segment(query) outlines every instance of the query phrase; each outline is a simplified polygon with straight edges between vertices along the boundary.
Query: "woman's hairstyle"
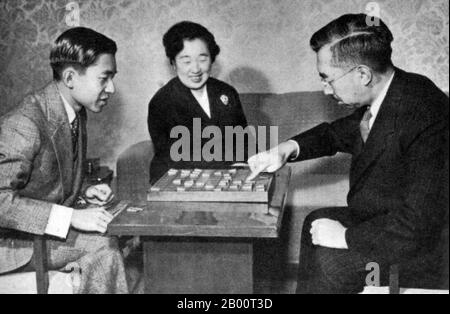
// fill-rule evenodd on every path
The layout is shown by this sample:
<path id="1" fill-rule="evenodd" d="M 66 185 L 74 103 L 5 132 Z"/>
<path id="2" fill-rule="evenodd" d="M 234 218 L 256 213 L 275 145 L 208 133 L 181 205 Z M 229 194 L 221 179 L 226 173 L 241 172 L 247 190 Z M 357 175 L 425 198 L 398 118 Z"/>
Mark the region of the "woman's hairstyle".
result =
<path id="1" fill-rule="evenodd" d="M 177 55 L 184 49 L 184 41 L 186 40 L 190 41 L 196 39 L 200 39 L 204 41 L 208 48 L 213 63 L 220 52 L 220 48 L 217 44 L 215 40 L 214 35 L 210 32 L 206 28 L 199 24 L 187 21 L 183 21 L 172 26 L 163 37 L 163 45 L 164 45 L 166 54 L 172 65 L 173 64 Z"/>
<path id="2" fill-rule="evenodd" d="M 333 57 L 333 65 L 341 67 L 363 64 L 368 66 L 378 73 L 384 73 L 392 64 L 391 58 L 392 54 L 392 49 L 391 44 L 394 39 L 392 33 L 381 19 L 372 20 L 374 19 L 364 14 L 348 14 L 342 16 L 328 24 L 313 35 L 310 41 L 310 46 L 316 53 L 324 46 L 330 44 Z"/>
<path id="3" fill-rule="evenodd" d="M 103 54 L 110 54 L 115 55 L 117 51 L 117 47 L 115 42 L 109 38 L 91 29 L 81 27 L 77 27 L 68 30 L 61 34 L 56 40 L 51 49 L 50 56 L 50 64 L 52 68 L 54 80 L 60 81 L 62 77 L 62 72 L 69 66 L 75 67 L 78 71 L 83 72 L 90 66 L 94 64 L 99 56 Z"/>

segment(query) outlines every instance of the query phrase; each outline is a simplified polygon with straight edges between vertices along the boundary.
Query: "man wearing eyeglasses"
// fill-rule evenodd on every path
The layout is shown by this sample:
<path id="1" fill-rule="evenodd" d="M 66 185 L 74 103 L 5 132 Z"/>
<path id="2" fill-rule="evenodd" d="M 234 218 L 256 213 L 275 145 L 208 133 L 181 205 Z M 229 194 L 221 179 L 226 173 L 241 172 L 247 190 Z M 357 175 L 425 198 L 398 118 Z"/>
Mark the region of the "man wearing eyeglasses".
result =
<path id="1" fill-rule="evenodd" d="M 381 19 L 378 26 L 368 24 L 369 18 L 363 14 L 343 16 L 331 22 L 312 36 L 310 43 L 317 56 L 317 67 L 326 94 L 334 97 L 338 103 L 355 110 L 352 115 L 331 123 L 324 123 L 299 135 L 271 150 L 252 157 L 248 162 L 254 176 L 263 171 L 275 172 L 287 163 L 334 155 L 339 152 L 352 154 L 348 207 L 316 210 L 305 219 L 302 234 L 297 293 L 359 293 L 364 287 L 367 274 L 366 267 L 369 263 L 376 263 L 380 266 L 382 279 L 386 277 L 388 265 L 400 263 L 401 278 L 415 278 L 415 284 L 433 285 L 433 271 L 441 269 L 437 265 L 442 261 L 437 249 L 442 228 L 448 221 L 448 97 L 427 78 L 416 74 L 405 72 L 393 66 L 391 59 L 393 35 Z M 413 260 L 421 261 L 409 267 Z"/>

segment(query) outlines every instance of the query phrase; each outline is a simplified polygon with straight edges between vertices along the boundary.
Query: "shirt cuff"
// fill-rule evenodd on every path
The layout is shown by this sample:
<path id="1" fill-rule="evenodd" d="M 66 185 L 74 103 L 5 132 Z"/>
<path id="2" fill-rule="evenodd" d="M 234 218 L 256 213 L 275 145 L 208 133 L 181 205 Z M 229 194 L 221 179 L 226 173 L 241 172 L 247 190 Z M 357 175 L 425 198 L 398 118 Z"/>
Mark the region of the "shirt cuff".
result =
<path id="1" fill-rule="evenodd" d="M 297 141 L 293 140 L 288 140 L 288 142 L 291 142 L 295 144 L 296 145 L 296 149 L 294 154 L 293 154 L 289 157 L 289 161 L 293 161 L 297 159 L 299 157 L 300 153 L 300 147 Z"/>
<path id="2" fill-rule="evenodd" d="M 52 208 L 48 222 L 45 232 L 46 234 L 60 238 L 65 239 L 67 236 L 71 223 L 73 209 L 68 207 L 58 205 L 54 204 Z"/>

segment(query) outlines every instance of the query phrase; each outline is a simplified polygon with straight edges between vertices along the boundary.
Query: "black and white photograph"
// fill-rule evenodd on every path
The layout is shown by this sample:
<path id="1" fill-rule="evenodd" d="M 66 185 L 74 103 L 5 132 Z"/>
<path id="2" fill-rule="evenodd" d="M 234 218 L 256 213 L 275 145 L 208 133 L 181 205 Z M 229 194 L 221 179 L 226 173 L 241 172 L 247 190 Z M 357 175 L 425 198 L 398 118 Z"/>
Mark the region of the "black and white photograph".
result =
<path id="1" fill-rule="evenodd" d="M 175 311 L 271 311 L 283 305 L 279 295 L 371 294 L 449 294 L 449 0 L 0 0 L 0 294 L 138 294 L 171 296 L 165 305 Z"/>

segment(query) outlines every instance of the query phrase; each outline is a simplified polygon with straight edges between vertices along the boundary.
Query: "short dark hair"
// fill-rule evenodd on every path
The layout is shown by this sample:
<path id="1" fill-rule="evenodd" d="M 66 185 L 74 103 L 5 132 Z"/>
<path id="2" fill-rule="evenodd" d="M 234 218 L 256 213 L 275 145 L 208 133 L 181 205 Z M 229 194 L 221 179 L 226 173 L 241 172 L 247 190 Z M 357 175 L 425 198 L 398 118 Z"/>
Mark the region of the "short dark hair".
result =
<path id="1" fill-rule="evenodd" d="M 95 63 L 100 55 L 105 54 L 110 54 L 115 55 L 117 51 L 117 46 L 115 42 L 106 36 L 88 28 L 80 27 L 76 27 L 63 32 L 55 41 L 50 53 L 50 64 L 52 68 L 54 80 L 60 81 L 62 77 L 62 73 L 68 66 L 72 66 L 82 72 L 88 67 Z"/>
<path id="2" fill-rule="evenodd" d="M 220 52 L 220 48 L 217 44 L 214 36 L 208 29 L 201 25 L 193 22 L 187 21 L 182 21 L 172 26 L 166 33 L 163 37 L 163 45 L 164 45 L 166 54 L 172 64 L 175 60 L 176 56 L 184 49 L 184 41 L 189 40 L 200 39 L 204 41 L 208 48 L 213 64 L 217 56 Z"/>
<path id="3" fill-rule="evenodd" d="M 375 20 L 365 14 L 348 14 L 342 16 L 328 24 L 313 35 L 310 41 L 310 46 L 316 53 L 325 45 L 331 44 L 331 50 L 333 54 L 333 64 L 337 66 L 364 64 L 370 67 L 375 71 L 379 73 L 384 73 L 392 64 L 391 58 L 392 54 L 392 49 L 391 44 L 394 38 L 391 32 L 384 22 L 380 19 Z"/>

